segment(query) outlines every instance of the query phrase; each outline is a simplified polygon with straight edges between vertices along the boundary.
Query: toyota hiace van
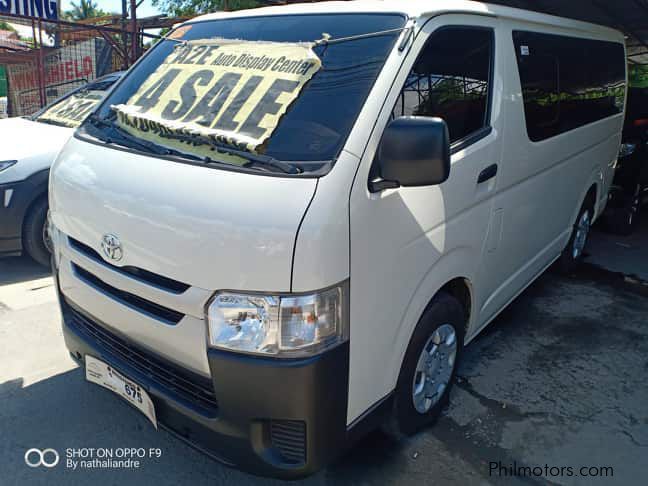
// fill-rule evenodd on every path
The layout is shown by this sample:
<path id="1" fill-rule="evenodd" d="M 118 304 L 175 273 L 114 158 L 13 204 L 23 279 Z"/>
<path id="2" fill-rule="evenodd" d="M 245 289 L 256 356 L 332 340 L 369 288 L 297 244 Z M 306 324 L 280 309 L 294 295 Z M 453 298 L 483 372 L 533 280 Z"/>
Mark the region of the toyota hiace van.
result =
<path id="1" fill-rule="evenodd" d="M 287 478 L 306 476 L 327 464 L 357 438 L 378 425 L 397 435 L 411 434 L 434 420 L 446 404 L 463 348 L 550 264 L 569 270 L 582 256 L 591 224 L 603 210 L 621 141 L 627 78 L 623 35 L 607 28 L 531 12 L 466 1 L 365 1 L 283 6 L 202 16 L 177 27 L 131 69 L 67 144 L 51 170 L 51 229 L 65 340 L 73 357 L 83 364 L 86 378 L 119 394 L 157 424 L 223 462 L 257 474 Z"/>

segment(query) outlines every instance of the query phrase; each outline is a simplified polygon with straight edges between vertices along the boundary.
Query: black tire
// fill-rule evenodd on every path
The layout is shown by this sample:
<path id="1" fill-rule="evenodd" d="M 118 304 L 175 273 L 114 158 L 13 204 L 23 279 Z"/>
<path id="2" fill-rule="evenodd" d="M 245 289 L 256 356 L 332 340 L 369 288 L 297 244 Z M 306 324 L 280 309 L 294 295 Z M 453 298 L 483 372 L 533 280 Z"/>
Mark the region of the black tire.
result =
<path id="1" fill-rule="evenodd" d="M 415 329 L 404 358 L 395 392 L 392 412 L 390 417 L 384 425 L 383 430 L 389 435 L 397 439 L 410 435 L 435 422 L 448 402 L 463 348 L 465 332 L 465 312 L 459 301 L 447 293 L 441 292 L 433 300 L 421 318 Z M 414 383 L 417 364 L 425 346 L 436 330 L 449 323 L 454 329 L 457 343 L 453 369 L 446 387 L 440 399 L 424 414 L 416 410 L 413 397 Z"/>
<path id="2" fill-rule="evenodd" d="M 633 233 L 639 226 L 641 198 L 641 186 L 638 185 L 632 197 L 628 197 L 626 202 L 620 207 L 611 208 L 605 218 L 605 229 L 611 233 L 619 235 L 627 236 Z"/>
<path id="3" fill-rule="evenodd" d="M 34 260 L 45 267 L 50 265 L 50 253 L 45 242 L 45 234 L 47 221 L 48 203 L 47 198 L 39 198 L 32 206 L 26 216 L 23 227 L 23 247 L 26 253 Z"/>
<path id="4" fill-rule="evenodd" d="M 585 239 L 585 243 L 586 245 L 594 215 L 594 205 L 592 200 L 589 197 L 584 203 L 573 226 L 569 241 L 556 263 L 556 268 L 560 273 L 567 274 L 572 273 L 577 267 L 582 260 L 584 255 L 584 246 L 578 254 L 575 253 L 575 244 L 579 230 L 579 225 L 585 213 L 589 214 L 589 227 Z"/>

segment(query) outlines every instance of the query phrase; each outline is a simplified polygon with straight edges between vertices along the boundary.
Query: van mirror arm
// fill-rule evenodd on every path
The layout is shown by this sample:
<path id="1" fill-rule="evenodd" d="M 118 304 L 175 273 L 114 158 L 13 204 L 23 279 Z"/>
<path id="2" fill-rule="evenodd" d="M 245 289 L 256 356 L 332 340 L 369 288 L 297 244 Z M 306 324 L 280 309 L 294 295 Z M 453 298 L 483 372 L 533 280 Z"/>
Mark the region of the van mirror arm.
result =
<path id="1" fill-rule="evenodd" d="M 369 181 L 369 189 L 371 193 L 375 193 L 383 191 L 383 190 L 399 188 L 401 186 L 398 182 L 381 179 L 377 179 Z"/>

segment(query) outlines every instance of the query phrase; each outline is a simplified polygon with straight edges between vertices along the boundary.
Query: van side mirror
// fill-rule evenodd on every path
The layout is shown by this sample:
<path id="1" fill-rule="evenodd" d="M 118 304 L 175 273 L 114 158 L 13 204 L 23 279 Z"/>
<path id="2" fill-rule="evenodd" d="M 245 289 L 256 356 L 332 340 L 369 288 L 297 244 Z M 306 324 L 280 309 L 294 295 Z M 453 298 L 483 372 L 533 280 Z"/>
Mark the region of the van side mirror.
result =
<path id="1" fill-rule="evenodd" d="M 378 175 L 380 179 L 370 183 L 370 189 L 375 192 L 389 188 L 437 185 L 446 181 L 450 174 L 450 147 L 448 127 L 443 119 L 436 118 L 411 116 L 396 118 L 389 123 L 384 132 L 377 153 Z"/>

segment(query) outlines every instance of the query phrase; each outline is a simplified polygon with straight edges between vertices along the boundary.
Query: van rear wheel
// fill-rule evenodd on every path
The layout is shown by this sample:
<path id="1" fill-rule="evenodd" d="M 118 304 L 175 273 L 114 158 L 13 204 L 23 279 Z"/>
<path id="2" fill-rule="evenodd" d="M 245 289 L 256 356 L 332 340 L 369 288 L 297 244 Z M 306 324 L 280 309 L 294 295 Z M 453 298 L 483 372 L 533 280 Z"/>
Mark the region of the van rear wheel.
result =
<path id="1" fill-rule="evenodd" d="M 562 273 L 569 273 L 575 270 L 579 263 L 582 261 L 593 221 L 594 213 L 594 209 L 590 201 L 586 201 L 580 211 L 575 223 L 567 246 L 564 250 L 557 262 L 557 268 Z"/>
<path id="2" fill-rule="evenodd" d="M 421 318 L 415 330 L 407 350 L 401 369 L 394 398 L 394 403 L 391 416 L 383 427 L 384 431 L 393 437 L 398 438 L 413 434 L 424 427 L 435 422 L 448 402 L 449 396 L 454 380 L 459 359 L 463 348 L 465 321 L 464 311 L 458 300 L 443 291 L 436 296 Z"/>

